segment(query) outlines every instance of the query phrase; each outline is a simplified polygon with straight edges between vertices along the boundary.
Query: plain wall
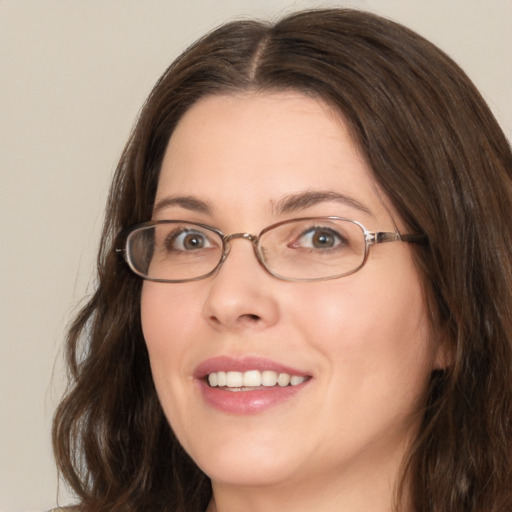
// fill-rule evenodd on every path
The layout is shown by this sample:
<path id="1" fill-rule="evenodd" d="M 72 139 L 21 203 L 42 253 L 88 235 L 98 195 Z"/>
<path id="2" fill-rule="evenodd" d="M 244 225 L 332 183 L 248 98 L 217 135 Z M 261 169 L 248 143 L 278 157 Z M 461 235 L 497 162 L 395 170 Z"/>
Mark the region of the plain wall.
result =
<path id="1" fill-rule="evenodd" d="M 95 255 L 109 180 L 138 111 L 153 84 L 174 57 L 205 31 L 234 16 L 278 16 L 301 7 L 340 5 L 373 10 L 413 28 L 447 51 L 467 72 L 485 96 L 510 139 L 512 135 L 512 67 L 510 53 L 512 46 L 512 0 L 379 0 L 330 2 L 269 0 L 0 0 L 0 204 L 1 208 L 0 295 L 1 332 L 0 341 L 0 512 L 45 510 L 57 504 L 57 479 L 50 448 L 50 420 L 65 383 L 61 349 L 66 325 L 93 284 Z M 68 500 L 66 491 L 61 488 L 61 503 Z"/>

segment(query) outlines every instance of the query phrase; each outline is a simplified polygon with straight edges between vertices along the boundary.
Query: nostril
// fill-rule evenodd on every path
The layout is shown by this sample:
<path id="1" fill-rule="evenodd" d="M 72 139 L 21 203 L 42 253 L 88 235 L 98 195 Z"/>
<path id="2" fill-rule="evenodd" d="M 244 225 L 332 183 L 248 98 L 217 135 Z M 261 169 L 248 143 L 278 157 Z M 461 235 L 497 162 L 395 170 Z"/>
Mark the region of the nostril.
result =
<path id="1" fill-rule="evenodd" d="M 240 318 L 243 319 L 245 318 L 250 321 L 257 321 L 262 319 L 257 315 L 255 314 L 244 314 L 243 316 L 242 314 Z"/>
<path id="2" fill-rule="evenodd" d="M 233 327 L 237 325 L 240 326 L 252 324 L 256 324 L 262 320 L 261 316 L 254 314 L 243 314 L 238 316 L 233 326 Z M 215 315 L 210 315 L 209 320 L 212 325 L 219 326 L 223 325 L 225 323 Z"/>

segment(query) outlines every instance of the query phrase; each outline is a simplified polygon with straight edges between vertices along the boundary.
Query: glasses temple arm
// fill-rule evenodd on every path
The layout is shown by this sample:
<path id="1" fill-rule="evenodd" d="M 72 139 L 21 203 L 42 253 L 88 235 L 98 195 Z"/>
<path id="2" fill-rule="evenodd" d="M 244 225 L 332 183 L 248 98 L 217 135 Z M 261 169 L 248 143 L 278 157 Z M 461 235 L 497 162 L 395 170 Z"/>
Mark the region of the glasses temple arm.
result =
<path id="1" fill-rule="evenodd" d="M 428 240 L 427 236 L 423 234 L 401 234 L 398 232 L 375 232 L 367 234 L 367 240 L 372 244 L 384 243 L 397 241 L 401 241 L 411 243 L 426 243 Z"/>

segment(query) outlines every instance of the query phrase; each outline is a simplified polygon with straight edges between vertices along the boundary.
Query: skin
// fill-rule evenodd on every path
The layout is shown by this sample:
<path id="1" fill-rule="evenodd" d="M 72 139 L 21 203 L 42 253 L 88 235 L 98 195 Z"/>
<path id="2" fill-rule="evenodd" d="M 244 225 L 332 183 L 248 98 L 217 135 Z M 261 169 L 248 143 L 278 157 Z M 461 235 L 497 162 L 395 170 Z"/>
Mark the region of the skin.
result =
<path id="1" fill-rule="evenodd" d="M 355 274 L 339 279 L 317 282 L 286 282 L 272 277 L 258 263 L 249 242 L 239 239 L 233 241 L 229 256 L 217 274 L 204 280 L 175 284 L 144 282 L 142 294 L 142 322 L 156 387 L 167 418 L 185 449 L 212 481 L 214 496 L 209 511 L 379 511 L 391 510 L 393 488 L 407 446 L 417 427 L 431 370 L 442 365 L 442 354 L 432 339 L 421 283 L 408 243 L 389 243 L 372 247 L 366 265 Z M 192 196 L 211 205 L 210 211 L 202 211 L 190 205 L 168 205 L 155 210 L 154 219 L 186 219 L 214 226 L 226 233 L 245 232 L 257 234 L 266 226 L 292 217 L 336 215 L 358 220 L 369 230 L 407 231 L 376 184 L 343 123 L 325 104 L 300 94 L 280 92 L 207 97 L 200 100 L 184 116 L 170 139 L 163 163 L 155 204 L 171 196 Z M 193 375 L 198 363 L 219 355 L 265 357 L 307 373 L 312 379 L 293 398 L 255 415 L 227 414 L 209 406 L 202 398 Z M 288 213 L 276 213 L 276 204 L 286 196 L 312 190 L 331 191 L 354 198 L 368 210 L 329 199 Z"/>

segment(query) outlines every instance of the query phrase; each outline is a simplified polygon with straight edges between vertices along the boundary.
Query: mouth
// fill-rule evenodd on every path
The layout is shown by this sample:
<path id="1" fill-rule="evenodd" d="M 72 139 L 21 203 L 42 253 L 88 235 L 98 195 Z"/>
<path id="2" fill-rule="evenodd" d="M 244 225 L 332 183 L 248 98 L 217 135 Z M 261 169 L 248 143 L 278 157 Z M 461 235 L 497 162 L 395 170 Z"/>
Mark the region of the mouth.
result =
<path id="1" fill-rule="evenodd" d="M 225 413 L 240 415 L 252 415 L 268 410 L 280 404 L 294 400 L 297 395 L 302 394 L 314 377 L 303 371 L 290 367 L 269 359 L 258 357 L 240 357 L 219 356 L 204 361 L 195 369 L 194 376 L 204 403 L 218 411 Z"/>
<path id="2" fill-rule="evenodd" d="M 206 378 L 209 386 L 213 388 L 225 388 L 230 391 L 244 391 L 261 390 L 266 388 L 295 386 L 300 385 L 311 377 L 270 370 L 249 370 L 244 372 L 238 371 L 217 371 L 209 373 Z"/>

